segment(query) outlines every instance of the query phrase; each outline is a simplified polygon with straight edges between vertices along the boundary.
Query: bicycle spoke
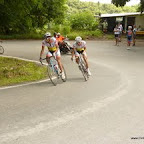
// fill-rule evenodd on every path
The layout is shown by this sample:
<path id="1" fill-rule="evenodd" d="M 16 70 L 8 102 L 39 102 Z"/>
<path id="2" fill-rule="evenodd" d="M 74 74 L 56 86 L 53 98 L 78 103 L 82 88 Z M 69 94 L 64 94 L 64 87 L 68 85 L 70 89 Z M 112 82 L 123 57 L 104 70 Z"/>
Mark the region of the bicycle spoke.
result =
<path id="1" fill-rule="evenodd" d="M 56 86 L 57 85 L 58 77 L 58 76 L 56 72 L 52 67 L 49 66 L 47 67 L 48 75 L 50 79 L 54 86 L 55 85 Z"/>
<path id="2" fill-rule="evenodd" d="M 84 77 L 85 81 L 89 80 L 88 79 L 88 76 L 85 66 L 82 65 L 81 71 Z"/>
<path id="3" fill-rule="evenodd" d="M 87 72 L 85 63 L 81 55 L 80 54 L 80 59 L 81 71 L 86 82 L 88 79 L 88 73 Z"/>

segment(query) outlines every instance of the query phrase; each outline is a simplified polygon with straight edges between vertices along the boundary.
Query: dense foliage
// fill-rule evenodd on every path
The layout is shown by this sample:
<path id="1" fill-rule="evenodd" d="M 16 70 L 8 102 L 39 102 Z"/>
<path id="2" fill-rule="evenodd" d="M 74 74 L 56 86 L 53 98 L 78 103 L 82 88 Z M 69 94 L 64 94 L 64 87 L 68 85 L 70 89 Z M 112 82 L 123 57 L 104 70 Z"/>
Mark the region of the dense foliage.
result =
<path id="1" fill-rule="evenodd" d="M 90 11 L 94 14 L 97 14 L 102 13 L 100 14 L 109 13 L 117 13 L 132 12 L 136 12 L 138 7 L 138 5 L 134 6 L 130 6 L 118 7 L 114 6 L 116 5 L 110 4 L 105 4 L 90 2 L 85 2 L 78 0 L 68 0 L 67 5 L 68 3 L 68 14 L 71 15 L 69 14 L 85 11 Z"/>
<path id="2" fill-rule="evenodd" d="M 90 30 L 92 31 L 98 29 L 98 25 L 99 21 L 94 18 L 94 15 L 97 15 L 105 13 L 113 13 L 132 12 L 136 12 L 138 8 L 138 6 L 134 6 L 128 7 L 129 6 L 119 7 L 115 7 L 118 6 L 123 6 L 127 0 L 112 0 L 115 5 L 111 4 L 105 4 L 90 2 L 83 2 L 79 0 L 0 0 L 0 34 L 3 35 L 8 35 L 10 36 L 12 34 L 16 36 L 17 34 L 26 35 L 24 34 L 29 34 L 29 36 L 34 35 L 37 33 L 37 35 L 41 35 L 43 33 L 48 30 L 52 32 L 57 31 L 58 31 L 64 34 L 70 33 L 71 31 L 78 30 L 84 30 L 88 31 Z M 143 0 L 141 0 L 141 7 L 143 3 L 142 2 Z"/>
<path id="3" fill-rule="evenodd" d="M 72 15 L 71 18 L 70 22 L 71 20 L 71 25 L 72 29 L 81 30 L 95 30 L 97 27 L 98 23 L 95 18 L 91 12 L 86 11 L 86 12 L 77 13 Z"/>
<path id="4" fill-rule="evenodd" d="M 64 17 L 64 12 L 66 11 L 66 7 L 65 6 L 66 0 L 13 0 L 0 0 L 0 21 L 1 19 L 0 26 L 0 33 L 6 34 L 15 33 L 25 33 L 32 30 L 36 28 L 40 28 L 44 26 L 46 24 L 51 21 L 55 21 L 61 23 Z"/>

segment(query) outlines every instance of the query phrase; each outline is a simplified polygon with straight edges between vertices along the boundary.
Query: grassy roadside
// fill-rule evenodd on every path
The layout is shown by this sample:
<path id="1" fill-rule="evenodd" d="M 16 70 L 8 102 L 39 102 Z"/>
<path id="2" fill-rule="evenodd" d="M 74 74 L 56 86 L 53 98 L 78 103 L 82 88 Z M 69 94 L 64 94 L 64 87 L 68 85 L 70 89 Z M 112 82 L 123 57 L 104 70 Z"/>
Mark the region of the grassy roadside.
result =
<path id="1" fill-rule="evenodd" d="M 103 32 L 102 31 L 97 29 L 98 30 L 92 31 L 72 31 L 69 33 L 65 35 L 66 34 L 60 33 L 64 36 L 66 36 L 70 39 L 68 40 L 74 40 L 76 36 L 81 36 L 84 40 L 88 40 L 86 39 L 91 40 L 95 39 L 104 40 L 111 40 L 115 39 L 114 35 L 113 33 L 103 34 Z M 28 34 L 21 34 L 5 35 L 0 35 L 0 39 L 4 40 L 8 40 L 11 39 L 9 40 L 15 39 L 20 40 L 29 39 L 42 40 L 43 38 L 44 33 L 30 33 Z M 144 39 L 144 36 L 142 35 L 137 35 L 137 39 Z M 126 35 L 124 34 L 121 36 L 124 38 L 126 38 Z M 52 35 L 54 32 L 54 31 L 50 31 Z"/>
<path id="2" fill-rule="evenodd" d="M 4 86 L 16 84 L 24 82 L 36 81 L 37 80 L 43 79 L 47 77 L 47 72 L 46 67 L 44 67 L 35 63 L 31 62 L 24 61 L 16 59 L 10 58 L 8 58 L 0 57 L 0 86 Z"/>
<path id="3" fill-rule="evenodd" d="M 63 36 L 67 36 L 70 40 L 74 40 L 76 36 L 80 36 L 84 39 L 95 38 L 102 38 L 103 34 L 102 35 L 102 31 L 98 30 L 93 31 L 89 31 L 83 30 L 85 31 L 72 31 L 66 34 L 65 35 L 62 31 L 61 33 Z M 43 39 L 44 34 L 45 32 L 43 33 L 36 33 L 20 34 L 4 35 L 0 35 L 0 39 L 6 39 L 4 40 L 9 39 L 23 39 L 21 40 L 26 39 Z M 46 30 L 52 33 L 50 34 L 52 34 L 55 32 L 51 30 Z"/>

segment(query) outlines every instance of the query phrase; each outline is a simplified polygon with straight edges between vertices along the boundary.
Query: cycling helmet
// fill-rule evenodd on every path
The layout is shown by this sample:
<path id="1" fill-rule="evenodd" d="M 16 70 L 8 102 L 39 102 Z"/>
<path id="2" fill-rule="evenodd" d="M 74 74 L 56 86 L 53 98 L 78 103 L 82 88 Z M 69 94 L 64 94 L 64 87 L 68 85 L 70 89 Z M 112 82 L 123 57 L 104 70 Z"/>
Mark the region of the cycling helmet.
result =
<path id="1" fill-rule="evenodd" d="M 44 37 L 47 38 L 47 37 L 51 37 L 51 33 L 50 32 L 46 32 L 48 33 L 45 33 Z"/>
<path id="2" fill-rule="evenodd" d="M 58 37 L 60 34 L 61 33 L 57 33 Z"/>
<path id="3" fill-rule="evenodd" d="M 82 41 L 82 38 L 79 36 L 78 35 L 75 39 L 76 42 L 78 43 Z"/>

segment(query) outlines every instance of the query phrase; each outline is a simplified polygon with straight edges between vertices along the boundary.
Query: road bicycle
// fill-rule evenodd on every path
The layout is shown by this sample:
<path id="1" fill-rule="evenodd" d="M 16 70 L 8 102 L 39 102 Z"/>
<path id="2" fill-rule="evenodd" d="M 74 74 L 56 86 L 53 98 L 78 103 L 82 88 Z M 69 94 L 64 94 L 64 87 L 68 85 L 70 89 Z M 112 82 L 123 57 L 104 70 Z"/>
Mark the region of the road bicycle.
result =
<path id="1" fill-rule="evenodd" d="M 89 78 L 88 72 L 86 66 L 85 62 L 83 58 L 82 53 L 79 53 L 79 68 L 82 73 L 83 76 L 85 81 L 87 81 Z"/>
<path id="2" fill-rule="evenodd" d="M 64 66 L 62 65 L 63 70 L 64 74 L 64 77 L 66 78 L 62 78 L 62 74 L 60 73 L 60 69 L 58 65 L 58 63 L 54 54 L 53 56 L 49 58 L 49 64 L 47 61 L 47 72 L 50 79 L 54 86 L 56 86 L 58 82 L 59 78 L 60 79 L 64 82 L 66 82 L 67 78 L 66 72 Z M 45 58 L 40 61 L 43 66 L 43 62 L 41 61 L 46 60 L 46 58 Z"/>
<path id="3" fill-rule="evenodd" d="M 4 53 L 4 49 L 2 45 L 0 45 L 0 54 L 3 54 Z M 1 41 L 0 41 L 1 43 L 3 42 Z"/>

